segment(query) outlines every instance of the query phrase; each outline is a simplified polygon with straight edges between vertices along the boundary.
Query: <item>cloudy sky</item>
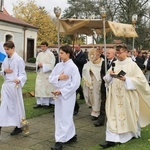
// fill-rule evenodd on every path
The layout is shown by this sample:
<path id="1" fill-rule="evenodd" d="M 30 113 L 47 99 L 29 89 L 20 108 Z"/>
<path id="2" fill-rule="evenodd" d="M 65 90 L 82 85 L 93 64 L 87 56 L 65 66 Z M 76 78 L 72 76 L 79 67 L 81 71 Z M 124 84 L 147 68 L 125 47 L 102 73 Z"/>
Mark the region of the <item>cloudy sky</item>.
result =
<path id="1" fill-rule="evenodd" d="M 52 15 L 54 15 L 53 11 L 54 7 L 55 7 L 59 6 L 62 10 L 62 11 L 66 8 L 68 7 L 67 2 L 67 0 L 35 0 L 36 4 L 39 6 L 44 6 L 47 11 Z M 4 6 L 6 10 L 7 10 L 9 14 L 12 14 L 13 4 L 15 5 L 18 0 L 4 0 Z M 25 1 L 25 2 L 29 0 L 22 0 L 20 1 Z"/>

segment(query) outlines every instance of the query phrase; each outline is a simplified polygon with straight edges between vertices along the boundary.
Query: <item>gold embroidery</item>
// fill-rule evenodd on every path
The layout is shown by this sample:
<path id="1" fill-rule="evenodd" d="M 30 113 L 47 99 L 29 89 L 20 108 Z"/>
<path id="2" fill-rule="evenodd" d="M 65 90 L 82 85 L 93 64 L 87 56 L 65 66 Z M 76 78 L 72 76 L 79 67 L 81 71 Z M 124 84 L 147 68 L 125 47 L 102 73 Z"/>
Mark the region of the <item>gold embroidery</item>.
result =
<path id="1" fill-rule="evenodd" d="M 121 111 L 118 115 L 118 118 L 120 122 L 120 126 L 123 128 L 125 128 L 125 123 L 124 123 L 126 119 L 125 114 L 122 112 Z"/>
<path id="2" fill-rule="evenodd" d="M 119 120 L 118 124 L 122 129 L 123 131 L 125 129 L 125 125 L 126 115 L 123 108 L 124 108 L 124 102 L 125 98 L 124 85 L 123 86 L 122 82 L 118 81 L 117 84 L 115 84 L 114 88 L 115 86 L 116 99 L 117 109 L 118 107 L 117 111 L 118 115 L 118 122 Z"/>

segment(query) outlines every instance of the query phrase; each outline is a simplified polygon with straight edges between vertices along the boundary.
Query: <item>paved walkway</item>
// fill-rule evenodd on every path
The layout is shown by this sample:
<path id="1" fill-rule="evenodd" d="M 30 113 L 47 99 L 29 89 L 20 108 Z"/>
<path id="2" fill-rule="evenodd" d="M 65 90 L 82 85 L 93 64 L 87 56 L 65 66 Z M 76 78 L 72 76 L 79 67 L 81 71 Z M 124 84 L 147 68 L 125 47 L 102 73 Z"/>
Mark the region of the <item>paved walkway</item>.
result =
<path id="1" fill-rule="evenodd" d="M 53 114 L 52 112 L 38 117 L 36 117 L 28 120 L 29 124 L 30 132 L 27 136 L 24 136 L 22 132 L 21 134 L 14 136 L 10 136 L 10 133 L 13 129 L 13 127 L 2 128 L 2 132 L 0 136 L 0 150 L 50 150 L 50 146 L 51 148 L 54 144 L 55 142 L 54 135 L 54 121 Z M 80 107 L 80 111 L 78 115 L 74 116 L 75 124 L 77 133 L 78 141 L 69 145 L 67 144 L 63 146 L 63 150 L 87 150 L 92 147 L 104 141 L 105 137 L 105 127 L 94 127 L 93 123 L 94 123 L 90 118 L 90 110 L 86 104 L 81 104 Z"/>

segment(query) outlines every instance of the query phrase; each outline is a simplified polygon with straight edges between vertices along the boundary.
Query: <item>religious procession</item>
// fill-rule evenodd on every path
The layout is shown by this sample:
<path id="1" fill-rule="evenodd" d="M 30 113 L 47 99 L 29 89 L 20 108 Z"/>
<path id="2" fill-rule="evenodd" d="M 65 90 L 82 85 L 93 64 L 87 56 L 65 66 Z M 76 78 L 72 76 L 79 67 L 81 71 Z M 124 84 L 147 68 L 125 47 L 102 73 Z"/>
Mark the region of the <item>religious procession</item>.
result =
<path id="1" fill-rule="evenodd" d="M 99 8 L 100 16 L 89 15 L 87 19 L 75 15 L 69 18 L 60 18 L 61 10 L 59 7 L 54 7 L 54 11 L 57 23 L 55 33 L 56 40 L 53 45 L 48 39 L 41 36 L 45 32 L 38 34 L 40 27 L 24 21 L 19 18 L 11 16 L 3 6 L 3 0 L 0 7 L 0 26 L 3 34 L 0 38 L 0 61 L 1 65 L 0 76 L 1 89 L 0 108 L 0 149 L 12 149 L 17 150 L 24 149 L 45 150 L 43 149 L 58 150 L 89 150 L 110 149 L 114 150 L 127 149 L 140 149 L 148 150 L 150 147 L 150 54 L 150 48 L 147 44 L 148 35 L 145 40 L 145 44 L 141 45 L 142 43 L 138 45 L 140 33 L 137 31 L 136 24 L 140 15 L 132 12 L 132 18 L 131 23 L 127 22 L 118 22 L 108 20 L 106 10 L 108 3 L 100 3 L 101 7 Z M 95 8 L 93 3 L 90 3 L 92 7 L 96 9 L 100 1 L 95 1 Z M 91 43 L 87 44 L 87 38 L 93 37 Z M 6 26 L 11 26 L 6 31 Z M 29 4 L 34 4 L 34 2 L 29 2 Z M 71 38 L 67 39 L 68 35 Z"/>

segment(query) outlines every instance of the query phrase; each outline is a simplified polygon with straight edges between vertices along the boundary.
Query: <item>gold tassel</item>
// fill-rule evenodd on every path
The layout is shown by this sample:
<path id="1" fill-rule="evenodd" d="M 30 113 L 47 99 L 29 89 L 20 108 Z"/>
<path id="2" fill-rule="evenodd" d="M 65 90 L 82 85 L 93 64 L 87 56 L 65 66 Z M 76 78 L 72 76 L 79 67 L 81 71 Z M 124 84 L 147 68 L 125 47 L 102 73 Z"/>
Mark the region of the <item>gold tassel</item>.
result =
<path id="1" fill-rule="evenodd" d="M 23 117 L 21 121 L 22 127 L 22 129 L 25 135 L 29 134 L 29 128 L 27 120 L 24 118 Z"/>

